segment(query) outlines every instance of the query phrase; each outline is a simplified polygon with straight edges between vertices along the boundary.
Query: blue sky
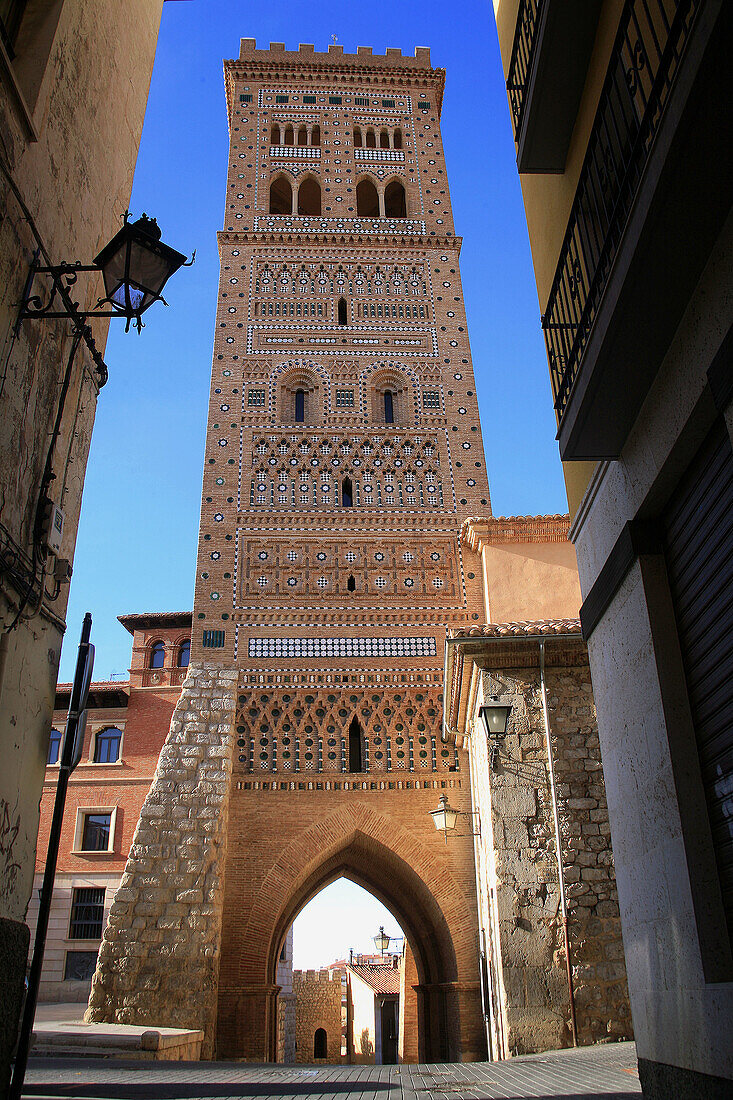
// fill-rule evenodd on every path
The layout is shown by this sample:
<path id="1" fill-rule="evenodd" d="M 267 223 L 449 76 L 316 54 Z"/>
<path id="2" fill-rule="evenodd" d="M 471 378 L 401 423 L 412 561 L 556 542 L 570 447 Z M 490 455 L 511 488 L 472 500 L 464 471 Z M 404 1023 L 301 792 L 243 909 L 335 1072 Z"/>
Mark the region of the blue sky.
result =
<path id="1" fill-rule="evenodd" d="M 369 5 L 319 4 L 250 5 L 234 0 L 177 0 L 165 4 L 131 204 L 134 216 L 143 211 L 158 219 L 165 242 L 188 254 L 197 249 L 196 266 L 178 271 L 165 291 L 171 307 L 153 306 L 142 335 L 124 334 L 121 323 L 112 323 L 105 356 L 111 377 L 100 397 L 86 480 L 62 657 L 61 680 L 71 678 L 83 613 L 93 612 L 97 679 L 127 673 L 131 638 L 116 620 L 122 612 L 184 610 L 192 606 L 205 429 L 217 283 L 216 233 L 223 220 L 228 141 L 221 59 L 238 55 L 240 37 L 255 37 L 259 46 L 282 40 L 290 50 L 306 41 L 325 51 L 334 33 L 348 53 L 365 44 L 382 53 L 390 45 L 412 55 L 415 45 L 430 45 L 433 64 L 447 69 L 442 128 L 457 233 L 464 238 L 461 267 L 494 514 L 563 513 L 567 507 L 557 449 L 544 346 L 492 9 L 488 0 L 452 5 L 429 0 L 373 0 Z"/>

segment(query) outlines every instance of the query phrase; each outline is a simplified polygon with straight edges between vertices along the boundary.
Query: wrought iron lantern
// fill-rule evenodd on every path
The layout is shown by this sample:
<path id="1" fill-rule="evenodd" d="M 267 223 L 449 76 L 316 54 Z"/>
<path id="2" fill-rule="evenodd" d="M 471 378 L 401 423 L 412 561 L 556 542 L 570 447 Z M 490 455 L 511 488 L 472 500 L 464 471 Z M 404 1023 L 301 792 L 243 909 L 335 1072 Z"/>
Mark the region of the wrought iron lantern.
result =
<path id="1" fill-rule="evenodd" d="M 479 707 L 479 715 L 483 720 L 490 746 L 490 767 L 495 771 L 499 755 L 499 742 L 506 737 L 509 717 L 512 709 L 511 705 L 502 704 L 496 699 L 491 699 L 489 703 Z"/>
<path id="2" fill-rule="evenodd" d="M 447 796 L 444 794 L 440 796 L 438 809 L 429 812 L 437 830 L 445 834 L 455 828 L 459 811 L 452 808 L 448 802 Z"/>
<path id="3" fill-rule="evenodd" d="M 142 326 L 140 317 L 155 301 L 162 300 L 162 291 L 168 279 L 178 268 L 186 263 L 186 257 L 161 241 L 161 232 L 156 220 L 144 214 L 132 224 L 126 212 L 122 228 L 94 259 L 94 265 L 102 272 L 106 296 L 98 305 L 109 304 L 127 319 L 126 332 L 133 320 L 139 331 Z"/>
<path id="4" fill-rule="evenodd" d="M 389 947 L 392 937 L 385 933 L 384 926 L 380 926 L 378 934 L 372 938 L 377 950 L 379 950 L 382 956 Z"/>

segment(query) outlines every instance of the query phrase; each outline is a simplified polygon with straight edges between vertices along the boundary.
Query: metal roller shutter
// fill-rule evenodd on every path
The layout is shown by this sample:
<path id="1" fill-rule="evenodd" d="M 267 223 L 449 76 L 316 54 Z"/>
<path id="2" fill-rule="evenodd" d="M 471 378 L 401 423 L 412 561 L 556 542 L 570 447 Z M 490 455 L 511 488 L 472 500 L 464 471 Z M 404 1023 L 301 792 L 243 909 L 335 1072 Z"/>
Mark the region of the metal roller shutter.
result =
<path id="1" fill-rule="evenodd" d="M 725 423 L 721 416 L 707 437 L 681 481 L 664 514 L 667 565 L 715 851 L 729 932 L 733 942 L 733 450 Z"/>

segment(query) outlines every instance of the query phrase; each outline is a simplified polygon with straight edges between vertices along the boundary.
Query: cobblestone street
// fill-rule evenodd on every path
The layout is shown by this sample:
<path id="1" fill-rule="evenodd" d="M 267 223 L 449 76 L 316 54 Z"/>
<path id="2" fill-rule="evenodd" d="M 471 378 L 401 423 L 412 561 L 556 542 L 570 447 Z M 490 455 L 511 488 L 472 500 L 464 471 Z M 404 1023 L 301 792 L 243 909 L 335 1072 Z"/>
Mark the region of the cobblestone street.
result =
<path id="1" fill-rule="evenodd" d="M 612 1100 L 628 1100 L 641 1094 L 633 1042 L 521 1057 L 498 1063 L 386 1066 L 281 1066 L 234 1063 L 158 1063 L 105 1059 L 35 1059 L 30 1062 L 23 1096 L 45 1098 L 76 1097 L 91 1100 L 200 1100 L 233 1097 L 291 1100 L 309 1096 L 313 1100 L 591 1100 L 597 1096 Z"/>

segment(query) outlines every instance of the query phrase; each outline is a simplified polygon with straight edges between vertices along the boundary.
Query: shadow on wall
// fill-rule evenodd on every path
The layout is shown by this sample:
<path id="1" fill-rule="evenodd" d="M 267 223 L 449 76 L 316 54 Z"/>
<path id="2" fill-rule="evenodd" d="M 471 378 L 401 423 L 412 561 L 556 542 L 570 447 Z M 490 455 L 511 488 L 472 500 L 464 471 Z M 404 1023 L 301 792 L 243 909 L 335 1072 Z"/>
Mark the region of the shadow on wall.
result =
<path id="1" fill-rule="evenodd" d="M 361 1054 L 365 1056 L 372 1056 L 374 1053 L 374 1047 L 370 1037 L 369 1028 L 364 1028 L 361 1033 L 360 1044 Z"/>

